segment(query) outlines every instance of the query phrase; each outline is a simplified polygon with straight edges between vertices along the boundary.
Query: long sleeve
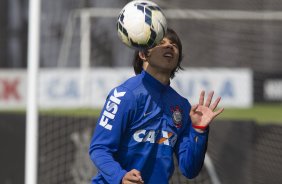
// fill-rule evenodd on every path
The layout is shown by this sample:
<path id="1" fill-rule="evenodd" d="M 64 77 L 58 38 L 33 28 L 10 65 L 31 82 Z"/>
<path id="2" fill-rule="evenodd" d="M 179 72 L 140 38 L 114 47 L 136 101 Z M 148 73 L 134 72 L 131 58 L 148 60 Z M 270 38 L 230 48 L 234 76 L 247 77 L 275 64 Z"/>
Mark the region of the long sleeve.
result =
<path id="1" fill-rule="evenodd" d="M 203 133 L 199 133 L 192 128 L 191 123 L 191 121 L 189 121 L 184 131 L 182 136 L 180 136 L 176 145 L 175 153 L 178 160 L 178 164 L 181 172 L 185 176 L 190 179 L 196 177 L 199 173 L 203 165 L 204 160 L 206 151 L 207 150 L 208 134 L 209 130 L 208 129 L 204 132 Z"/>
<path id="2" fill-rule="evenodd" d="M 103 177 L 108 183 L 115 184 L 119 184 L 126 172 L 114 158 L 114 155 L 118 150 L 122 135 L 126 128 L 127 123 L 132 117 L 132 111 L 130 110 L 133 102 L 131 93 L 124 88 L 118 87 L 110 92 L 108 96 L 103 109 L 97 123 L 95 131 L 90 144 L 89 153 L 91 159 L 96 166 Z"/>

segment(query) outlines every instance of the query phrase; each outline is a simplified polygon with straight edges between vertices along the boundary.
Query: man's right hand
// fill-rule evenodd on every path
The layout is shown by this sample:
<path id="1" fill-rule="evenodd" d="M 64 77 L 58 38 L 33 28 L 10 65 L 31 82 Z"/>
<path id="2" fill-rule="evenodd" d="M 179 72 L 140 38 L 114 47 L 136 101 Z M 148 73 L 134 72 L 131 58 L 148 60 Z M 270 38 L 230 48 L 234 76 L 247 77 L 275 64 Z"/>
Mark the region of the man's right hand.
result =
<path id="1" fill-rule="evenodd" d="M 122 180 L 122 184 L 144 184 L 144 180 L 143 182 L 140 171 L 139 171 L 135 169 L 130 170 L 132 171 L 127 172 L 124 176 Z"/>

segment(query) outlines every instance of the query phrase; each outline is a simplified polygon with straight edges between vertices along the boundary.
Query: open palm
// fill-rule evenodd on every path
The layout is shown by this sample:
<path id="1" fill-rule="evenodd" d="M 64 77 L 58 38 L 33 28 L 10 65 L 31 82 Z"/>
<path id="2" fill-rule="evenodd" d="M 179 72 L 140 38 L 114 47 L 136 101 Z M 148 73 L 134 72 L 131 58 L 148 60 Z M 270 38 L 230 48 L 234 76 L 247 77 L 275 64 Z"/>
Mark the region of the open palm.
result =
<path id="1" fill-rule="evenodd" d="M 205 91 L 202 91 L 200 95 L 199 102 L 199 104 L 192 106 L 190 113 L 190 115 L 193 125 L 204 127 L 207 127 L 216 116 L 223 112 L 224 108 L 222 108 L 216 111 L 215 110 L 217 107 L 221 99 L 219 96 L 212 104 L 211 104 L 214 92 L 213 91 L 209 93 L 207 99 L 205 103 L 204 101 Z"/>

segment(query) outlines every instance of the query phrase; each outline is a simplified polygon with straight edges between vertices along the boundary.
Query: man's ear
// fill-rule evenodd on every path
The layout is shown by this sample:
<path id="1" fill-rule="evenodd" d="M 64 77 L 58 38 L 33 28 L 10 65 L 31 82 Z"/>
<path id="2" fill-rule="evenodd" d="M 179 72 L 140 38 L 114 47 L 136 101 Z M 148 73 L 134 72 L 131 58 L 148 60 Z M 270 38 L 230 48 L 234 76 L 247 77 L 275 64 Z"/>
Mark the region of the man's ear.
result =
<path id="1" fill-rule="evenodd" d="M 139 51 L 139 56 L 143 61 L 147 61 L 147 57 L 145 53 L 141 51 Z"/>

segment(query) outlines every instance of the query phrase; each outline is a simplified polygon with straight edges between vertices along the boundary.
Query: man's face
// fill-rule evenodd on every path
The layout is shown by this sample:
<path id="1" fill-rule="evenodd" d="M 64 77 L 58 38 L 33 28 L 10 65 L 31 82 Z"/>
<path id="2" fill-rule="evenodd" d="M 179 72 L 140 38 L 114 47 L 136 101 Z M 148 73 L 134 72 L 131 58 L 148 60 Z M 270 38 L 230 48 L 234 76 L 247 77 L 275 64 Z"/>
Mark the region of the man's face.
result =
<path id="1" fill-rule="evenodd" d="M 153 48 L 152 47 L 149 51 L 148 58 L 149 67 L 153 68 L 151 69 L 159 70 L 159 71 L 171 73 L 177 66 L 179 58 L 179 49 L 176 43 L 172 42 L 172 41 L 165 37 L 158 45 Z"/>

